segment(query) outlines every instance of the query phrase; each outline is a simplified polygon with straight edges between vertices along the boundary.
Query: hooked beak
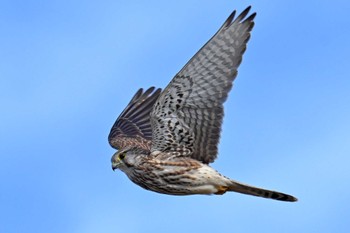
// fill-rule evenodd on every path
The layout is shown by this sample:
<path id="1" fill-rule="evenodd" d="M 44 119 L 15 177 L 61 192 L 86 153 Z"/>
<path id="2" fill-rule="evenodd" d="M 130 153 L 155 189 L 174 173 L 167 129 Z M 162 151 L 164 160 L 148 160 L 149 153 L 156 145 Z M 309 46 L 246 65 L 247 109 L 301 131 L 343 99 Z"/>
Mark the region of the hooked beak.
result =
<path id="1" fill-rule="evenodd" d="M 122 162 L 118 155 L 118 152 L 117 152 L 112 156 L 111 160 L 112 170 L 114 171 L 120 167 L 122 163 Z"/>
<path id="2" fill-rule="evenodd" d="M 114 172 L 117 168 L 118 170 L 118 164 L 114 163 L 112 163 L 112 169 Z"/>
<path id="3" fill-rule="evenodd" d="M 114 171 L 120 167 L 121 163 L 122 162 L 118 159 L 117 161 L 112 161 L 112 170 Z"/>

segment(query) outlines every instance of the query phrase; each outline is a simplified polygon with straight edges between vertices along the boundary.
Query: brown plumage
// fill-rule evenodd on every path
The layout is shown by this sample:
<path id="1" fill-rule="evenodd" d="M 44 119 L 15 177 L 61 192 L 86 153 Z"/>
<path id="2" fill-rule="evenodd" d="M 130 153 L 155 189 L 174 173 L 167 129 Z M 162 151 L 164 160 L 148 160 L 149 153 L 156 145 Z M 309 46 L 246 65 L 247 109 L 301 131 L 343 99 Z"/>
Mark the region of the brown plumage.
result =
<path id="1" fill-rule="evenodd" d="M 287 194 L 246 185 L 225 177 L 208 165 L 215 160 L 217 156 L 223 115 L 223 105 L 231 89 L 244 53 L 254 24 L 255 13 L 248 16 L 249 7 L 235 18 L 235 10 L 229 17 L 218 31 L 195 55 L 180 71 L 163 91 L 152 87 L 145 91 L 139 90 L 118 118 L 112 128 L 108 138 L 111 146 L 120 150 L 112 156 L 112 168 L 121 170 L 136 184 L 146 189 L 161 193 L 175 195 L 208 194 L 223 194 L 228 191 L 233 191 L 246 194 L 285 201 L 296 201 L 296 198 Z"/>

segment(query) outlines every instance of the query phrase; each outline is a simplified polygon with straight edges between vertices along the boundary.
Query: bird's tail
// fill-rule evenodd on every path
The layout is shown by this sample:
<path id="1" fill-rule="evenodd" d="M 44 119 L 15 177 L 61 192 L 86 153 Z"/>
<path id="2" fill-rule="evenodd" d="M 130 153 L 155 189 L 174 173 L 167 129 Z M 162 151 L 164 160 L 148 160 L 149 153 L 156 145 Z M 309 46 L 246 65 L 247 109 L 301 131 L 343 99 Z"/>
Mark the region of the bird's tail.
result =
<path id="1" fill-rule="evenodd" d="M 259 197 L 268 198 L 281 201 L 285 201 L 294 202 L 298 199 L 290 195 L 279 192 L 264 189 L 236 182 L 236 181 L 231 180 L 231 183 L 227 191 L 232 191 L 250 195 L 259 196 Z"/>

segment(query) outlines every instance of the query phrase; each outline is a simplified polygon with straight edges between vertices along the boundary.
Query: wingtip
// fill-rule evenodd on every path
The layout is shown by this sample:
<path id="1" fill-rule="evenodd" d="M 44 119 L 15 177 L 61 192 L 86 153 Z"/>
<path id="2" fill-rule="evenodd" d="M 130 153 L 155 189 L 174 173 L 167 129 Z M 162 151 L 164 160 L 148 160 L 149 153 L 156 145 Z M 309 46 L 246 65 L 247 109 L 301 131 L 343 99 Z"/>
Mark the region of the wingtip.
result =
<path id="1" fill-rule="evenodd" d="M 157 88 L 154 93 L 159 94 L 161 93 L 162 89 L 163 88 Z"/>
<path id="2" fill-rule="evenodd" d="M 223 28 L 225 28 L 229 27 L 229 26 L 233 20 L 235 16 L 236 12 L 236 10 L 234 10 L 229 16 L 226 20 L 223 26 Z"/>
<path id="3" fill-rule="evenodd" d="M 153 91 L 155 88 L 156 87 L 152 86 L 147 89 Z"/>
<path id="4" fill-rule="evenodd" d="M 251 9 L 251 8 L 250 4 L 246 9 L 245 7 L 245 11 L 244 9 L 238 17 L 237 17 L 235 21 L 240 21 L 244 19 L 248 14 Z M 251 17 L 250 15 L 249 18 Z"/>
<path id="5" fill-rule="evenodd" d="M 146 90 L 143 94 L 144 96 L 148 96 L 149 95 L 154 91 L 155 87 L 153 86 L 152 86 Z"/>
<path id="6" fill-rule="evenodd" d="M 151 95 L 159 95 L 159 93 L 160 93 L 162 89 L 161 88 L 157 88 L 153 86 L 151 86 L 151 87 L 147 89 L 144 93 L 144 95 L 148 96 Z"/>
<path id="7" fill-rule="evenodd" d="M 236 21 L 241 22 L 248 14 L 252 7 L 250 4 L 249 6 L 244 9 L 237 17 L 238 18 L 235 18 L 236 12 L 236 10 L 233 11 L 226 20 L 221 29 L 223 28 L 227 28 L 231 25 L 233 21 L 236 22 Z M 247 17 L 243 22 L 249 21 L 253 21 L 256 15 L 256 11 Z"/>
<path id="8" fill-rule="evenodd" d="M 248 17 L 244 20 L 244 22 L 249 21 L 253 21 L 257 14 L 255 11 L 254 13 L 253 13 Z"/>

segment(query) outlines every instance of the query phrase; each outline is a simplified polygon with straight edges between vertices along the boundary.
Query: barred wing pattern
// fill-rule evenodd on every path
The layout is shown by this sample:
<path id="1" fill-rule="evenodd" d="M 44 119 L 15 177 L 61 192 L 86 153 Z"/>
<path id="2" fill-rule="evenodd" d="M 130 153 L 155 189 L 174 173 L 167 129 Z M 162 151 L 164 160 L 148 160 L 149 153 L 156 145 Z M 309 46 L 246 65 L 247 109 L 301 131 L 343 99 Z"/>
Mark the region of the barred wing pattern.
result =
<path id="1" fill-rule="evenodd" d="M 236 19 L 234 11 L 219 30 L 195 55 L 173 79 L 161 94 L 154 107 L 151 113 L 151 122 L 153 130 L 152 137 L 152 145 L 151 152 L 155 155 L 159 152 L 166 152 L 170 155 L 179 156 L 189 156 L 204 163 L 210 163 L 214 161 L 217 156 L 223 116 L 223 104 L 227 98 L 228 92 L 231 90 L 233 81 L 237 74 L 237 69 L 241 62 L 242 56 L 246 49 L 246 45 L 250 37 L 250 32 L 254 25 L 255 12 L 246 18 L 251 7 L 247 7 Z"/>
<path id="2" fill-rule="evenodd" d="M 128 146 L 133 146 L 142 148 L 148 150 L 150 150 L 152 135 L 152 130 L 150 120 L 150 113 L 153 107 L 161 92 L 161 89 L 155 89 L 153 86 L 144 92 L 142 88 L 138 90 L 127 106 L 117 119 L 112 128 L 108 137 L 109 144 L 116 149 L 122 149 Z"/>

